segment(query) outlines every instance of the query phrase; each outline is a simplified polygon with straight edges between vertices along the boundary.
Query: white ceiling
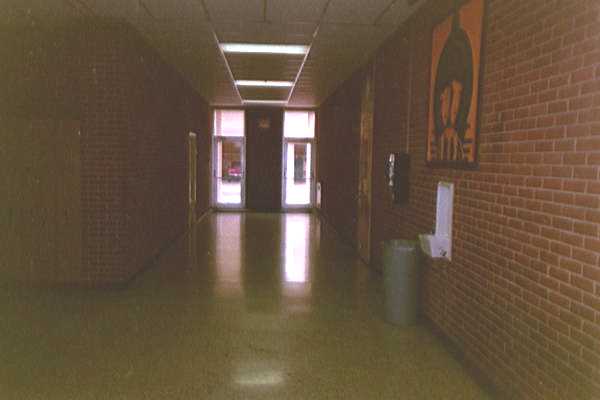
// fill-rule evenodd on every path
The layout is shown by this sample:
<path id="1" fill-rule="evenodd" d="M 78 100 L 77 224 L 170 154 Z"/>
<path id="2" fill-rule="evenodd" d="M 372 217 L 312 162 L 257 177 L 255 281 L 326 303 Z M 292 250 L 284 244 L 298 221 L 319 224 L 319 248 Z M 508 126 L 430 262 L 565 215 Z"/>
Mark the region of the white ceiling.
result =
<path id="1" fill-rule="evenodd" d="M 166 61 L 172 65 L 213 105 L 241 105 L 243 100 L 239 95 L 260 98 L 289 99 L 288 107 L 316 107 L 373 54 L 374 50 L 424 1 L 398 0 L 0 0 L 0 24 L 14 24 L 25 20 L 43 23 L 58 23 L 81 16 L 97 16 L 121 18 L 132 24 L 161 55 Z M 227 54 L 226 59 L 218 46 L 218 42 L 305 44 L 312 45 L 306 59 L 297 56 L 275 59 L 271 56 L 244 56 Z M 291 89 L 261 90 L 252 89 L 236 90 L 232 76 L 236 79 L 293 80 L 297 84 Z"/>

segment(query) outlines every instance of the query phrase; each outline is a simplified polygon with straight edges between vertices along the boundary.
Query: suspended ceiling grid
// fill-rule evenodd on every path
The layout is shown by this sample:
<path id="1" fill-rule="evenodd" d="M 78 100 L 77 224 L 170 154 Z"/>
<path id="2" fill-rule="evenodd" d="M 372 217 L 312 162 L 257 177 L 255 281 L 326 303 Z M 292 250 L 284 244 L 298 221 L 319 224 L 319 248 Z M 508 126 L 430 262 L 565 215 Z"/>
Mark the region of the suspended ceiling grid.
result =
<path id="1" fill-rule="evenodd" d="M 288 107 L 316 107 L 372 55 L 375 49 L 410 15 L 421 5 L 423 1 L 405 0 L 3 0 L 3 6 L 0 10 L 0 24 L 14 24 L 26 19 L 33 19 L 42 23 L 56 23 L 81 16 L 98 16 L 124 19 L 136 27 L 166 61 L 172 65 L 213 105 L 238 106 L 242 104 L 242 98 L 262 100 L 289 100 Z M 308 56 L 276 56 L 227 54 L 227 61 L 218 46 L 218 42 L 293 44 L 311 45 Z M 236 87 L 234 79 L 287 80 L 296 82 L 294 87 L 269 89 Z"/>

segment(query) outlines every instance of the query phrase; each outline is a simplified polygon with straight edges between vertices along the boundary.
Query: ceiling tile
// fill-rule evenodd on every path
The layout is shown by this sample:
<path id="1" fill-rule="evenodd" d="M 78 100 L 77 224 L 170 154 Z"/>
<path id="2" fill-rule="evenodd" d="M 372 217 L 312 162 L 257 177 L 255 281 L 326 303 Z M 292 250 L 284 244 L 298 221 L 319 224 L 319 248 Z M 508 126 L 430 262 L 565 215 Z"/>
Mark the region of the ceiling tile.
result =
<path id="1" fill-rule="evenodd" d="M 81 12 L 67 1 L 63 0 L 2 0 L 0 8 L 0 24 L 7 25 L 30 25 L 34 20 L 36 24 L 50 25 L 61 24 L 70 19 L 81 16 Z"/>
<path id="2" fill-rule="evenodd" d="M 182 24 L 177 21 L 162 20 L 153 22 L 150 29 L 146 31 L 145 35 L 147 39 L 158 51 L 164 59 L 183 75 L 190 84 L 204 97 L 211 103 L 237 105 L 242 104 L 224 63 L 223 58 L 208 24 Z"/>
<path id="3" fill-rule="evenodd" d="M 241 105 L 241 99 L 215 38 L 215 33 L 220 41 L 297 44 L 309 44 L 328 0 L 1 0 L 0 23 L 13 23 L 17 20 L 24 24 L 35 22 L 52 23 L 83 15 L 93 15 L 123 18 L 131 23 L 160 54 L 163 59 L 170 64 L 213 105 Z M 331 0 L 308 57 L 291 96 L 289 106 L 294 107 L 313 107 L 318 105 L 358 68 L 366 62 L 380 44 L 409 15 L 422 5 L 425 0 L 419 0 L 412 7 L 406 7 L 406 0 Z M 236 79 L 279 80 L 295 80 L 304 57 L 228 54 L 229 65 Z M 243 88 L 243 96 L 267 99 L 266 91 L 270 91 L 270 99 L 286 99 L 289 89 L 269 89 Z M 207 15 L 202 2 L 206 3 Z"/>
<path id="4" fill-rule="evenodd" d="M 135 16 L 139 8 L 139 4 L 137 0 L 78 0 L 80 1 L 72 0 L 72 4 L 84 4 L 89 9 L 93 10 L 94 14 L 99 16 L 130 19 Z"/>
<path id="5" fill-rule="evenodd" d="M 319 22 L 321 16 L 327 3 L 327 0 L 304 0 L 300 1 L 296 0 L 267 0 L 267 21 L 272 22 L 284 23 L 293 22 Z"/>
<path id="6" fill-rule="evenodd" d="M 383 26 L 359 25 L 323 24 L 313 44 L 305 65 L 290 99 L 290 104 L 295 106 L 308 105 L 306 101 L 313 101 L 312 106 L 318 105 L 358 68 L 364 64 L 390 32 L 390 28 Z"/>
<path id="7" fill-rule="evenodd" d="M 276 101 L 287 100 L 289 95 L 290 88 L 270 88 L 248 87 L 238 87 L 241 97 L 245 100 L 269 100 Z"/>
<path id="8" fill-rule="evenodd" d="M 271 80 L 294 81 L 297 75 L 305 55 L 292 56 L 288 55 L 244 54 L 231 54 L 225 54 L 233 75 L 236 80 Z"/>
<path id="9" fill-rule="evenodd" d="M 387 9 L 395 0 L 332 0 L 328 8 L 324 18 L 325 22 L 352 24 L 373 24 L 379 15 Z"/>
<path id="10" fill-rule="evenodd" d="M 313 34 L 317 25 L 316 23 L 290 23 L 286 24 L 276 23 L 255 22 L 241 21 L 226 21 L 220 22 L 216 21 L 214 24 L 216 34 L 221 42 L 267 43 L 290 44 L 309 44 L 312 40 Z"/>
<path id="11" fill-rule="evenodd" d="M 264 12 L 264 0 L 204 0 L 208 10 L 211 21 L 221 21 L 225 20 L 242 21 L 256 21 L 254 22 L 264 21 L 265 17 Z"/>
<path id="12" fill-rule="evenodd" d="M 408 5 L 409 1 L 402 1 L 398 0 L 383 14 L 377 22 L 379 24 L 385 24 L 389 25 L 398 26 L 402 23 L 419 8 L 424 4 L 425 0 L 417 0 L 410 6 Z"/>
<path id="13" fill-rule="evenodd" d="M 147 10 L 155 19 L 160 20 L 164 19 L 169 20 L 179 20 L 186 19 L 207 20 L 204 10 L 200 1 L 194 0 L 138 0 L 142 6 L 146 6 Z"/>

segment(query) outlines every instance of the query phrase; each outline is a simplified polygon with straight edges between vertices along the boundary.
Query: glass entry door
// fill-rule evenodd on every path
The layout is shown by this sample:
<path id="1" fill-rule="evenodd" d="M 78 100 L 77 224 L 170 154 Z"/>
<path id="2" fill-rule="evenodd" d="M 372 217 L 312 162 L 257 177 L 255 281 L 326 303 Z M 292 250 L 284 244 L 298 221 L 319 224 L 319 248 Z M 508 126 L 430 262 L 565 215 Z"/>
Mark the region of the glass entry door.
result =
<path id="1" fill-rule="evenodd" d="M 242 206 L 244 169 L 243 166 L 243 143 L 241 139 L 227 138 L 218 138 L 216 145 L 216 186 L 217 204 L 228 206 Z"/>
<path id="2" fill-rule="evenodd" d="M 310 142 L 285 141 L 284 150 L 284 204 L 290 207 L 307 206 L 311 205 L 312 160 L 312 147 Z"/>
<path id="3" fill-rule="evenodd" d="M 284 116 L 283 165 L 283 203 L 286 208 L 308 208 L 312 206 L 313 193 L 314 149 L 315 119 L 315 115 L 314 111 L 285 111 Z"/>
<path id="4" fill-rule="evenodd" d="M 213 158 L 213 202 L 217 207 L 230 208 L 243 208 L 245 201 L 245 139 L 244 110 L 215 110 L 214 117 Z"/>

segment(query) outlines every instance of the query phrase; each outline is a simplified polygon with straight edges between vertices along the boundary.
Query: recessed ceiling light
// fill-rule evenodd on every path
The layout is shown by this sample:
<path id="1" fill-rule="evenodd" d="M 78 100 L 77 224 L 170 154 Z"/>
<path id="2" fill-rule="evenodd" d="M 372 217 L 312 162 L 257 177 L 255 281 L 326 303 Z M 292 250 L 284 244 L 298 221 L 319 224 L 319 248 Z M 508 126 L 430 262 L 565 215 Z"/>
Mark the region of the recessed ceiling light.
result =
<path id="1" fill-rule="evenodd" d="M 309 46 L 301 45 L 264 44 L 255 44 L 233 43 L 222 43 L 220 46 L 224 53 L 250 53 L 273 54 L 280 54 L 303 55 L 308 52 Z"/>
<path id="2" fill-rule="evenodd" d="M 287 100 L 248 100 L 244 99 L 243 102 L 243 103 L 262 104 L 287 104 Z"/>
<path id="3" fill-rule="evenodd" d="M 262 87 L 289 87 L 293 86 L 293 81 L 272 81 L 250 80 L 237 80 L 235 84 L 239 86 Z"/>

